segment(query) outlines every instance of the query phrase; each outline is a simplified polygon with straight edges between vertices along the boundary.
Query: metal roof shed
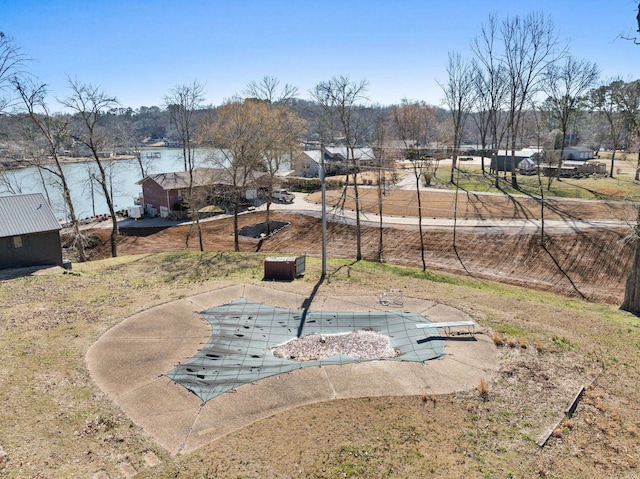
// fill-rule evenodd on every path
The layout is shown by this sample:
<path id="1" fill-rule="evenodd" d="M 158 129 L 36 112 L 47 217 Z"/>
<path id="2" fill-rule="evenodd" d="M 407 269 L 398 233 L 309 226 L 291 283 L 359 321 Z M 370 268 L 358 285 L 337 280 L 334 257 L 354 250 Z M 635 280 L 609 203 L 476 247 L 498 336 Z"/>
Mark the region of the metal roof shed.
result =
<path id="1" fill-rule="evenodd" d="M 59 231 L 61 226 L 54 213 L 42 194 L 37 194 L 16 195 L 0 197 L 0 269 L 41 265 L 62 265 L 62 249 Z"/>

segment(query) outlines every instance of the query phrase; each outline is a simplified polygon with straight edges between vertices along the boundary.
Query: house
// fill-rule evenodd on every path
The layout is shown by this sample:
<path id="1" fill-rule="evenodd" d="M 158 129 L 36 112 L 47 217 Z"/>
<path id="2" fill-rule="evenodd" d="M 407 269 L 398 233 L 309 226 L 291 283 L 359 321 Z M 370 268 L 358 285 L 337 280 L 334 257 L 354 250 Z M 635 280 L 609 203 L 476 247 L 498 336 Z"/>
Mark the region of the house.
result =
<path id="1" fill-rule="evenodd" d="M 304 150 L 292 163 L 292 167 L 296 176 L 311 178 L 319 177 L 319 173 L 321 161 L 321 151 L 319 150 Z"/>
<path id="2" fill-rule="evenodd" d="M 532 175 L 536 174 L 538 170 L 539 162 L 536 157 L 532 158 L 533 157 L 528 157 L 518 162 L 517 166 L 519 173 L 525 175 Z"/>
<path id="3" fill-rule="evenodd" d="M 513 156 L 513 152 L 510 150 L 499 150 L 492 156 L 490 166 L 490 173 L 505 172 L 509 172 L 519 167 L 520 162 L 528 158 L 533 158 L 534 160 L 544 155 L 544 151 L 540 148 L 525 148 L 520 150 L 515 150 L 515 162 L 512 164 Z"/>
<path id="4" fill-rule="evenodd" d="M 0 197 L 0 269 L 46 265 L 63 265 L 61 240 L 60 235 L 61 226 L 52 209 L 40 192 L 36 194 L 16 195 Z"/>
<path id="5" fill-rule="evenodd" d="M 328 146 L 323 149 L 325 172 L 328 175 L 333 175 L 344 174 L 353 169 L 354 164 L 348 164 L 353 161 L 360 168 L 366 168 L 373 165 L 375 159 L 375 155 L 372 148 L 364 147 L 353 148 L 353 158 L 351 158 L 351 153 L 347 151 L 347 147 Z M 319 176 L 319 172 L 321 161 L 321 150 L 306 150 L 294 161 L 292 166 L 296 175 L 309 178 Z M 349 154 L 349 160 L 346 159 Z"/>
<path id="6" fill-rule="evenodd" d="M 594 150 L 586 147 L 576 146 L 567 146 L 562 151 L 562 159 L 565 160 L 585 161 L 590 160 L 594 158 Z M 561 150 L 555 150 L 559 155 Z"/>
<path id="7" fill-rule="evenodd" d="M 445 159 L 448 155 L 447 148 L 438 142 L 429 142 L 425 144 L 412 140 L 390 140 L 384 144 L 384 149 L 393 156 L 400 160 L 409 159 L 409 160 L 426 157 L 437 159 Z"/>
<path id="8" fill-rule="evenodd" d="M 190 180 L 189 172 L 175 172 L 151 174 L 136 183 L 142 185 L 142 197 L 141 204 L 144 208 L 146 214 L 153 216 L 169 217 L 172 212 L 179 213 L 185 210 L 188 203 L 188 196 Z M 229 198 L 229 193 L 236 189 L 234 183 L 239 185 L 245 184 L 243 195 L 248 202 L 257 202 L 259 188 L 264 184 L 267 174 L 263 172 L 249 172 L 246 179 L 241 177 L 234 182 L 230 172 L 226 169 L 206 168 L 194 168 L 193 173 L 193 185 L 194 194 L 201 194 L 206 205 L 214 204 L 222 198 Z"/>
<path id="9" fill-rule="evenodd" d="M 540 165 L 541 173 L 546 176 L 569 177 L 576 177 L 594 174 L 602 174 L 606 173 L 606 169 L 602 163 L 597 162 L 593 162 L 594 155 L 594 151 L 590 148 L 575 146 L 569 146 L 561 150 L 553 150 L 553 155 L 547 158 L 547 163 Z M 562 160 L 559 159 L 562 152 Z M 554 159 L 552 162 L 550 158 Z"/>

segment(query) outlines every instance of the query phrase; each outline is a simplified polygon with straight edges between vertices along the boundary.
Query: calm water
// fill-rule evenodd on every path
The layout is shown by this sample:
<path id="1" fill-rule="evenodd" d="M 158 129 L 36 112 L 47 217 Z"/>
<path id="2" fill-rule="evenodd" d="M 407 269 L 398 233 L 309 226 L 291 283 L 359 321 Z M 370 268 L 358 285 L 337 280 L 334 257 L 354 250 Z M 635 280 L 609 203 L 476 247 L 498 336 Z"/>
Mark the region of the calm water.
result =
<path id="1" fill-rule="evenodd" d="M 100 185 L 89 180 L 91 171 L 96 171 L 93 162 L 66 164 L 63 168 L 70 188 L 76 214 L 80 219 L 102 214 L 108 214 L 108 209 Z M 54 211 L 60 220 L 68 220 L 60 186 L 55 185 L 55 176 L 43 172 L 43 179 L 36 167 L 5 171 L 7 179 L 12 186 L 13 191 L 9 190 L 5 184 L 0 184 L 0 195 L 15 193 L 42 193 L 48 196 Z M 142 191 L 141 186 L 136 184 L 142 177 L 137 160 L 119 160 L 107 163 L 111 175 L 115 210 L 121 210 L 134 205 L 134 200 Z M 148 174 L 178 171 L 184 171 L 181 149 L 162 148 L 158 149 L 146 149 L 142 151 L 142 158 Z M 203 151 L 196 154 L 196 162 L 202 163 L 208 152 Z"/>

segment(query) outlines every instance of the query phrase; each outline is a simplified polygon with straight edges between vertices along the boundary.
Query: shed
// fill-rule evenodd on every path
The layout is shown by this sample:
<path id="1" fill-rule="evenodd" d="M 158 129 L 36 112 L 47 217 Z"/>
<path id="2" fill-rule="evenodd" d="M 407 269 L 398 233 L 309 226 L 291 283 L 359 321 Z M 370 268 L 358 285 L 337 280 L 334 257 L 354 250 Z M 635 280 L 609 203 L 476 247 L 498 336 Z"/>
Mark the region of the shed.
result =
<path id="1" fill-rule="evenodd" d="M 46 265 L 63 265 L 61 240 L 60 235 L 61 226 L 52 209 L 40 192 L 35 194 L 15 195 L 0 197 L 0 269 Z"/>

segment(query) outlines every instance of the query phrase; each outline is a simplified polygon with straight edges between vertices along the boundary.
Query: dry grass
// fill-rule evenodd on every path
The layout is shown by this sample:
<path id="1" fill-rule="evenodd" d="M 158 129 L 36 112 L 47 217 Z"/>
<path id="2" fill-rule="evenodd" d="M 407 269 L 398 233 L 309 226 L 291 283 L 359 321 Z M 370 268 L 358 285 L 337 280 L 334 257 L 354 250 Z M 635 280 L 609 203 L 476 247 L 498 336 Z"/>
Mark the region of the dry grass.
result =
<path id="1" fill-rule="evenodd" d="M 488 386 L 486 380 L 482 377 L 479 382 L 478 389 L 479 394 L 481 398 L 485 401 L 488 399 Z"/>
<path id="2" fill-rule="evenodd" d="M 85 352 L 106 331 L 134 313 L 162 303 L 232 283 L 261 283 L 263 257 L 251 254 L 181 252 L 126 257 L 74 266 L 73 275 L 56 270 L 47 274 L 21 277 L 0 283 L 0 343 L 0 477 L 126 477 L 135 470 L 140 478 L 197 477 L 241 478 L 428 477 L 530 477 L 531 471 L 543 471 L 551 477 L 638 477 L 637 431 L 640 426 L 640 394 L 637 385 L 640 380 L 640 325 L 637 319 L 608 306 L 472 279 L 362 262 L 329 261 L 329 273 L 319 292 L 326 295 L 368 295 L 372 292 L 401 287 L 405 296 L 426 299 L 461 309 L 488 330 L 507 331 L 515 337 L 530 337 L 550 346 L 540 355 L 535 348 L 495 348 L 501 363 L 498 373 L 470 391 L 438 396 L 344 399 L 293 409 L 250 425 L 188 455 L 171 457 L 94 385 L 85 365 Z M 587 390 L 568 427 L 561 427 L 562 438 L 551 438 L 543 450 L 534 443 L 565 409 L 578 386 L 598 375 L 598 381 Z M 306 277 L 295 282 L 272 284 L 274 288 L 308 295 L 319 277 L 320 261 L 308 256 Z M 478 401 L 478 395 L 491 386 L 490 401 Z M 424 407 L 431 401 L 438 411 Z"/>
<path id="3" fill-rule="evenodd" d="M 518 341 L 517 339 L 512 337 L 508 337 L 506 343 L 508 347 L 513 348 L 514 348 L 518 346 Z"/>
<path id="4" fill-rule="evenodd" d="M 544 350 L 544 348 L 540 340 L 541 339 L 536 339 L 534 345 L 535 349 L 539 352 L 543 352 Z"/>

